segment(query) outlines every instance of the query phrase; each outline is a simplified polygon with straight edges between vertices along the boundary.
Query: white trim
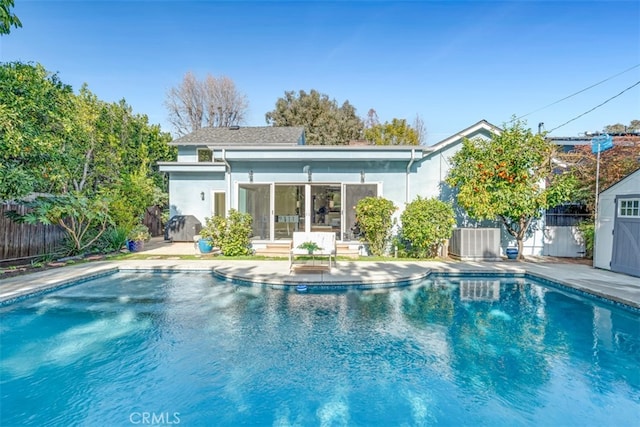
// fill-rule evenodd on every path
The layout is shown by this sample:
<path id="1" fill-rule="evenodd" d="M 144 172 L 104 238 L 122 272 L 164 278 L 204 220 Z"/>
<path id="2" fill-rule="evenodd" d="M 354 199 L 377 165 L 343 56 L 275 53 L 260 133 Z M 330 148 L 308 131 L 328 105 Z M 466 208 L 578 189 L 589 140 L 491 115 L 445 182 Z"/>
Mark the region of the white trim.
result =
<path id="1" fill-rule="evenodd" d="M 640 218 L 640 198 L 636 197 L 631 197 L 627 198 L 618 198 L 618 207 L 616 215 L 621 218 Z M 623 202 L 625 205 L 625 210 L 624 215 L 622 206 Z"/>

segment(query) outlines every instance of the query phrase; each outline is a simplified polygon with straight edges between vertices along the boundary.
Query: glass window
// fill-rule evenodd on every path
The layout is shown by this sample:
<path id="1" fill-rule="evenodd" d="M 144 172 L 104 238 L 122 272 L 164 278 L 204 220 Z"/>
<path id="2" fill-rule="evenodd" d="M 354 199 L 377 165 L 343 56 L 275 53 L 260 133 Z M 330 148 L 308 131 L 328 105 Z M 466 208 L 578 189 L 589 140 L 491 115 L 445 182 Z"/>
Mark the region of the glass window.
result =
<path id="1" fill-rule="evenodd" d="M 213 154 L 212 150 L 208 149 L 197 149 L 197 156 L 198 162 L 212 162 L 213 160 Z"/>
<path id="2" fill-rule="evenodd" d="M 620 199 L 619 202 L 619 217 L 640 217 L 640 199 Z"/>
<path id="3" fill-rule="evenodd" d="M 213 199 L 214 204 L 213 207 L 213 215 L 216 216 L 226 217 L 225 207 L 226 205 L 226 194 L 223 192 L 215 192 Z"/>

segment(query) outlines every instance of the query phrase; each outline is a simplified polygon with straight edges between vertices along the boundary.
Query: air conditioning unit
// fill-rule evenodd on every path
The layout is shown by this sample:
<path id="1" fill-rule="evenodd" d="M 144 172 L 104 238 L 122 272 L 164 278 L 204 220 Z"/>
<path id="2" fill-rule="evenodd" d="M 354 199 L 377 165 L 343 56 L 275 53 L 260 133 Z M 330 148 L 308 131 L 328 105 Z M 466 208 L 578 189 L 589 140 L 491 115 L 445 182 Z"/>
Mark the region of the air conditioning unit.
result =
<path id="1" fill-rule="evenodd" d="M 498 261 L 502 259 L 500 253 L 500 228 L 455 228 L 453 232 L 452 236 L 449 242 L 449 255 L 453 258 L 465 261 Z"/>

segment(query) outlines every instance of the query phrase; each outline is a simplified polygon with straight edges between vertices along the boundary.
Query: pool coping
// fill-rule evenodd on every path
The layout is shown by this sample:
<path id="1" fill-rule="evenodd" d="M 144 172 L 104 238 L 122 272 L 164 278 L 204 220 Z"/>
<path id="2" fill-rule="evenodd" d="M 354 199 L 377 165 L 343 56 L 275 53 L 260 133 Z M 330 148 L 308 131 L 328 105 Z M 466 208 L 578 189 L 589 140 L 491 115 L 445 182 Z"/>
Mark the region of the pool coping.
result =
<path id="1" fill-rule="evenodd" d="M 47 272 L 34 273 L 0 280 L 0 306 L 6 306 L 23 299 L 29 298 L 116 272 L 210 272 L 220 279 L 242 285 L 261 286 L 277 289 L 295 290 L 297 286 L 320 287 L 324 290 L 371 289 L 407 286 L 418 282 L 432 275 L 460 276 L 465 275 L 481 276 L 522 277 L 543 281 L 545 285 L 560 287 L 635 309 L 640 309 L 640 279 L 583 265 L 494 262 L 440 262 L 436 261 L 416 262 L 341 262 L 329 273 L 324 272 L 295 274 L 289 271 L 287 261 L 216 261 L 150 260 L 126 261 L 100 261 L 64 267 Z"/>

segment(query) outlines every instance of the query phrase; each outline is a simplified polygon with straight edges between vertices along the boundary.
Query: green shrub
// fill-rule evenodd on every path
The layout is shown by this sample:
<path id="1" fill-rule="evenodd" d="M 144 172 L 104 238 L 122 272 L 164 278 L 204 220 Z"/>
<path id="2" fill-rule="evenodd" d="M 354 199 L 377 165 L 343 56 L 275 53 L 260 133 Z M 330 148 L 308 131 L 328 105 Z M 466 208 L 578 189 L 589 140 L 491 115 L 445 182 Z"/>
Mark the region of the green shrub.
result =
<path id="1" fill-rule="evenodd" d="M 402 226 L 401 231 L 401 239 L 405 244 L 405 248 L 408 255 L 415 258 L 429 258 L 437 256 L 438 252 L 438 247 L 451 236 L 455 222 L 455 215 L 451 205 L 434 198 L 429 199 L 425 199 L 419 197 L 407 205 L 400 218 Z"/>
<path id="2" fill-rule="evenodd" d="M 123 227 L 109 227 L 103 234 L 100 239 L 102 250 L 106 252 L 112 252 L 119 251 L 125 244 L 127 240 L 128 230 Z"/>
<path id="3" fill-rule="evenodd" d="M 200 232 L 201 238 L 211 240 L 213 245 L 219 247 L 222 253 L 226 256 L 233 256 L 250 255 L 252 251 L 251 246 L 250 238 L 252 234 L 252 217 L 247 213 L 241 213 L 234 209 L 230 209 L 226 218 L 218 216 L 211 217 L 206 219 L 205 225 Z"/>
<path id="4" fill-rule="evenodd" d="M 586 253 L 585 255 L 588 259 L 593 257 L 594 244 L 595 228 L 593 221 L 584 221 L 579 223 L 577 227 L 582 236 L 584 240 Z"/>
<path id="5" fill-rule="evenodd" d="M 356 206 L 356 221 L 362 236 L 362 240 L 369 243 L 369 248 L 373 256 L 383 256 L 391 237 L 391 231 L 394 224 L 392 217 L 397 208 L 392 201 L 379 197 L 367 197 L 360 200 Z"/>

